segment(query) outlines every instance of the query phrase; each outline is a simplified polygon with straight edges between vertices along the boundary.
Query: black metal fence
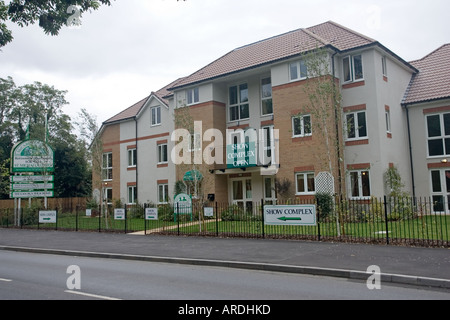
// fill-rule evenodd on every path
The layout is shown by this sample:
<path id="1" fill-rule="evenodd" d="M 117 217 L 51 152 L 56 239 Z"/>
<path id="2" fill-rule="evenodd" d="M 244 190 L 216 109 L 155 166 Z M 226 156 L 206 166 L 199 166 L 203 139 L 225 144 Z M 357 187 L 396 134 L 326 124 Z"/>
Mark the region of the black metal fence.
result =
<path id="1" fill-rule="evenodd" d="M 230 237 L 285 239 L 320 241 L 336 241 L 420 246 L 449 247 L 450 229 L 450 215 L 443 211 L 449 207 L 447 203 L 435 203 L 431 199 L 401 198 L 385 198 L 365 200 L 342 200 L 334 198 L 319 198 L 308 201 L 290 200 L 276 205 L 316 205 L 315 225 L 297 225 L 290 222 L 288 217 L 283 223 L 272 225 L 265 221 L 264 209 L 270 204 L 262 202 L 238 203 L 234 204 L 210 202 L 206 203 L 194 202 L 190 208 L 181 208 L 171 205 L 152 206 L 148 211 L 149 205 L 139 205 L 114 208 L 110 206 L 106 209 L 100 207 L 89 209 L 78 207 L 75 213 L 57 212 L 56 221 L 39 219 L 41 209 L 36 206 L 19 210 L 5 209 L 0 210 L 0 228 L 11 228 L 76 231 L 138 233 L 145 235 L 158 234 L 162 235 Z"/>

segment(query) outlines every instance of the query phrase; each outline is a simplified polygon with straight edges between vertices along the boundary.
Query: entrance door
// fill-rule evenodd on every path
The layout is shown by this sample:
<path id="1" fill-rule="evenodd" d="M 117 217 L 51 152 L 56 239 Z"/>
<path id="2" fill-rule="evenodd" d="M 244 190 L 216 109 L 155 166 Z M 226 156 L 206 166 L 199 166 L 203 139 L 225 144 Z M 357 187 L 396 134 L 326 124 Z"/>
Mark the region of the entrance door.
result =
<path id="1" fill-rule="evenodd" d="M 446 213 L 450 212 L 450 170 L 442 169 L 444 170 L 431 170 L 431 183 L 433 207 L 433 212 L 446 212 Z"/>
<path id="2" fill-rule="evenodd" d="M 232 197 L 233 203 L 244 209 L 245 208 L 247 212 L 252 212 L 253 201 L 252 200 L 252 184 L 251 179 L 241 179 L 237 180 L 232 180 Z"/>

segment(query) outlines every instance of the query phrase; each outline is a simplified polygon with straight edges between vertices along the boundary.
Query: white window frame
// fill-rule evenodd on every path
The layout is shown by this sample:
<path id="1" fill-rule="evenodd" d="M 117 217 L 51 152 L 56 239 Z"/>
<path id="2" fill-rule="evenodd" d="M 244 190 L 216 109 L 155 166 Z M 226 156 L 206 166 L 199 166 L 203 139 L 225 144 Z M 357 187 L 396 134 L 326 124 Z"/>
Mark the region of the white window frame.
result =
<path id="1" fill-rule="evenodd" d="M 188 107 L 190 105 L 191 105 L 199 103 L 200 99 L 199 95 L 200 97 L 199 87 L 197 87 L 190 89 L 186 90 L 186 99 Z"/>
<path id="2" fill-rule="evenodd" d="M 386 110 L 385 112 L 386 126 L 386 131 L 387 133 L 391 133 L 391 125 L 390 110 Z"/>
<path id="3" fill-rule="evenodd" d="M 296 195 L 315 195 L 316 193 L 316 188 L 315 173 L 313 172 L 297 172 L 296 174 L 295 172 L 295 177 Z M 308 177 L 309 179 L 312 175 L 314 182 L 314 190 L 309 190 L 308 181 Z M 298 178 L 299 176 L 303 176 L 303 190 L 305 191 L 299 191 Z"/>
<path id="4" fill-rule="evenodd" d="M 249 86 L 247 82 L 244 82 L 239 84 L 230 86 L 228 88 L 228 118 L 229 122 L 234 122 L 239 121 L 246 120 L 250 119 L 250 103 L 249 90 Z M 231 97 L 230 92 L 231 88 L 233 88 L 236 87 L 237 89 L 237 103 L 233 104 L 231 104 Z M 248 86 L 247 87 L 247 100 L 245 101 L 241 101 L 242 97 L 241 96 L 241 86 L 243 86 L 244 85 Z M 241 108 L 246 105 L 247 105 L 248 111 L 248 117 L 244 119 L 241 115 Z M 237 108 L 237 117 L 236 119 L 232 119 L 231 114 L 231 109 L 233 108 Z"/>
<path id="5" fill-rule="evenodd" d="M 137 165 L 137 149 L 135 148 L 131 149 L 128 149 L 128 168 L 135 168 Z"/>
<path id="6" fill-rule="evenodd" d="M 371 185 L 371 179 L 370 170 L 368 169 L 364 169 L 362 170 L 350 170 L 349 173 L 349 185 L 348 183 L 350 190 L 349 189 L 350 198 L 353 199 L 370 199 L 372 190 Z M 352 178 L 352 174 L 356 174 L 355 173 L 357 174 L 358 191 L 358 195 L 354 195 L 353 192 Z M 368 179 L 369 195 L 364 195 L 363 184 L 363 176 L 367 174 L 368 175 Z"/>
<path id="7" fill-rule="evenodd" d="M 128 204 L 136 204 L 137 198 L 137 186 L 128 186 L 127 190 L 128 192 Z"/>
<path id="8" fill-rule="evenodd" d="M 269 76 L 267 77 L 263 77 L 261 80 L 261 115 L 264 116 L 273 115 L 273 97 L 272 84 L 271 77 Z M 270 81 L 270 96 L 265 97 L 264 87 L 263 81 L 269 79 Z M 271 101 L 272 107 L 272 112 L 270 113 L 264 113 L 263 109 L 264 103 L 267 101 Z"/>
<path id="9" fill-rule="evenodd" d="M 388 77 L 387 62 L 387 58 L 388 57 L 384 56 L 382 58 L 382 72 L 383 76 Z"/>
<path id="10" fill-rule="evenodd" d="M 162 184 L 158 184 L 158 204 L 167 204 L 169 200 L 169 191 L 168 184 L 166 183 Z M 163 201 L 160 200 L 163 199 Z"/>
<path id="11" fill-rule="evenodd" d="M 162 144 L 160 144 L 157 146 L 158 164 L 164 164 L 168 163 L 168 144 L 166 143 Z M 164 159 L 164 153 L 165 155 L 166 157 L 166 159 Z M 165 149 L 165 153 L 164 152 L 164 148 Z"/>
<path id="12" fill-rule="evenodd" d="M 366 110 L 361 110 L 359 111 L 349 112 L 345 113 L 345 136 L 347 141 L 358 140 L 367 139 L 368 137 L 368 130 L 367 115 Z M 361 135 L 360 137 L 360 131 L 361 125 L 360 127 L 358 115 L 362 113 L 364 113 L 366 135 Z M 349 137 L 349 129 L 348 116 L 353 114 L 354 124 L 355 137 Z"/>
<path id="13" fill-rule="evenodd" d="M 263 176 L 263 191 L 265 204 L 275 205 L 277 202 L 277 196 L 275 186 L 275 179 L 276 178 L 272 177 Z M 266 183 L 269 182 L 270 184 L 270 197 L 267 192 L 267 187 Z"/>
<path id="14" fill-rule="evenodd" d="M 442 212 L 449 213 L 450 211 L 449 205 L 450 195 L 450 190 L 447 190 L 446 172 L 450 172 L 450 168 L 436 168 L 438 169 L 433 169 L 429 171 L 430 181 L 430 192 L 433 205 L 433 212 Z M 439 186 L 440 190 L 435 190 L 433 183 L 433 172 L 437 172 L 439 175 Z M 443 210 L 436 210 L 436 197 L 441 197 L 443 201 Z"/>
<path id="15" fill-rule="evenodd" d="M 150 113 L 151 121 L 151 126 L 157 126 L 161 125 L 162 121 L 161 112 L 161 106 L 156 106 L 151 108 L 151 115 Z"/>
<path id="16" fill-rule="evenodd" d="M 109 205 L 111 205 L 113 200 L 112 196 L 113 194 L 113 188 L 109 187 L 103 189 L 103 201 L 107 203 Z M 108 193 L 110 193 L 111 197 L 112 198 L 108 199 Z M 111 201 L 108 201 L 109 200 Z"/>
<path id="17" fill-rule="evenodd" d="M 344 57 L 342 61 L 343 73 L 343 83 L 348 83 L 355 82 L 364 81 L 364 67 L 363 58 L 362 54 L 357 54 L 353 55 L 349 55 Z M 357 57 L 361 57 L 361 67 L 362 77 L 358 79 L 356 79 L 355 73 L 355 58 Z M 348 80 L 345 79 L 345 75 L 346 71 L 344 66 L 344 62 L 347 58 L 349 62 L 349 73 L 350 79 Z"/>
<path id="18" fill-rule="evenodd" d="M 102 180 L 105 181 L 112 181 L 113 179 L 113 156 L 112 152 L 105 152 L 107 153 L 103 153 L 102 166 Z M 111 161 L 109 161 L 109 158 L 111 158 Z M 107 160 L 106 162 L 105 164 L 105 159 Z M 112 163 L 107 163 L 110 162 Z"/>
<path id="19" fill-rule="evenodd" d="M 304 115 L 297 115 L 292 117 L 292 136 L 293 138 L 304 137 L 312 136 L 313 132 L 312 131 L 312 118 L 310 114 L 306 114 Z M 296 134 L 296 130 L 297 128 L 294 121 L 298 119 L 300 122 L 300 133 Z M 305 130 L 305 118 L 309 118 L 310 126 L 309 130 Z"/>
<path id="20" fill-rule="evenodd" d="M 450 151 L 449 149 L 447 153 L 446 151 L 446 139 L 450 139 L 450 135 L 446 135 L 445 132 L 445 123 L 444 118 L 445 115 L 449 115 L 450 117 L 450 113 L 446 112 L 446 113 L 431 114 L 427 114 L 425 118 L 426 133 L 427 147 L 427 154 L 428 158 L 436 158 L 449 157 L 450 155 Z M 429 127 L 428 118 L 433 117 L 437 117 L 435 116 L 439 116 L 440 130 L 440 135 L 438 136 L 433 137 L 429 137 Z M 442 143 L 443 150 L 443 154 L 439 155 L 430 155 L 430 151 L 429 142 L 432 140 L 440 140 Z"/>
<path id="21" fill-rule="evenodd" d="M 262 136 L 260 138 L 260 147 L 262 147 L 264 151 L 264 156 L 268 158 L 269 159 L 270 157 L 270 164 L 276 163 L 275 162 L 275 144 L 274 131 L 274 127 L 275 126 L 272 125 L 268 126 L 264 126 L 261 128 L 261 132 Z M 270 165 L 268 164 L 264 164 L 263 162 L 263 165 Z M 269 152 L 270 150 L 270 154 L 269 156 Z"/>
<path id="22" fill-rule="evenodd" d="M 293 62 L 289 64 L 289 78 L 290 82 L 292 82 L 307 79 L 308 75 L 308 69 L 305 60 L 298 60 L 300 61 Z M 292 71 L 295 67 L 296 73 L 296 77 L 293 77 L 293 75 Z M 306 68 L 306 75 L 304 72 L 302 77 L 302 67 L 305 68 Z"/>
<path id="23" fill-rule="evenodd" d="M 192 152 L 201 150 L 202 148 L 201 134 L 199 133 L 195 133 L 190 135 L 190 141 L 188 149 L 189 152 Z"/>

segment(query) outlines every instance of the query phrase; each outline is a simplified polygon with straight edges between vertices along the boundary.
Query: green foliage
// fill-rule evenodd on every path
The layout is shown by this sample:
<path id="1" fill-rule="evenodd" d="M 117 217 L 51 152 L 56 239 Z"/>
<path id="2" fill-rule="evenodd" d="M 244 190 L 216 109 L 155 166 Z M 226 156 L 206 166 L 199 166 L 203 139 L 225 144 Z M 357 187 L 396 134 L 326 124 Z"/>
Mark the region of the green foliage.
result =
<path id="1" fill-rule="evenodd" d="M 87 11 L 96 10 L 102 5 L 111 5 L 111 0 L 46 0 L 40 1 L 18 0 L 12 0 L 6 5 L 4 0 L 0 0 L 0 48 L 11 42 L 13 39 L 12 33 L 4 22 L 10 21 L 22 27 L 38 22 L 40 26 L 46 34 L 54 35 L 58 35 L 62 27 L 67 25 L 68 20 L 75 13 L 80 16 Z M 69 10 L 69 6 L 76 6 L 77 10 Z"/>
<path id="2" fill-rule="evenodd" d="M 333 196 L 327 193 L 317 193 L 315 196 L 317 204 L 317 211 L 318 209 L 320 219 L 324 219 L 328 217 L 333 214 L 334 210 L 334 201 Z"/>

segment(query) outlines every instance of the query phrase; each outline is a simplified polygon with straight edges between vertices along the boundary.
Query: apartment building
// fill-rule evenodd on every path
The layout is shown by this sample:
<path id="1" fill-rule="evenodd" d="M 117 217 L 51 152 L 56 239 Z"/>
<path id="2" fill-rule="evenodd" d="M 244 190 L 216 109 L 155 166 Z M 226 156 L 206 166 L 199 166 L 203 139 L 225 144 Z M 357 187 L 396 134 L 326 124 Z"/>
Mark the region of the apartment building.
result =
<path id="1" fill-rule="evenodd" d="M 103 178 L 98 186 L 109 199 L 122 199 L 128 203 L 143 202 L 166 203 L 181 187 L 195 198 L 229 202 L 249 208 L 254 201 L 274 202 L 284 197 L 310 198 L 322 191 L 344 194 L 352 199 L 368 199 L 388 194 L 384 176 L 387 169 L 394 166 L 398 169 L 407 192 L 444 198 L 449 195 L 444 190 L 447 171 L 446 149 L 446 99 L 427 96 L 421 89 L 435 78 L 437 60 L 448 60 L 448 45 L 417 62 L 406 62 L 379 42 L 333 22 L 327 22 L 310 28 L 296 30 L 235 49 L 189 76 L 177 80 L 103 123 L 101 132 L 104 146 Z M 441 96 L 449 97 L 448 81 L 440 80 L 433 85 L 442 89 Z M 431 134 L 426 128 L 439 122 L 441 131 L 437 137 L 437 127 Z M 190 145 L 182 150 L 176 147 L 187 139 Z M 185 128 L 184 137 L 171 134 Z M 424 156 L 428 144 L 432 152 Z M 179 158 L 190 159 L 180 164 Z M 442 68 L 450 70 L 447 62 Z"/>

